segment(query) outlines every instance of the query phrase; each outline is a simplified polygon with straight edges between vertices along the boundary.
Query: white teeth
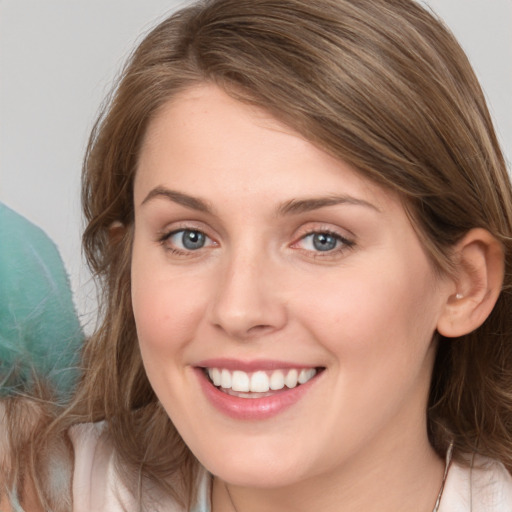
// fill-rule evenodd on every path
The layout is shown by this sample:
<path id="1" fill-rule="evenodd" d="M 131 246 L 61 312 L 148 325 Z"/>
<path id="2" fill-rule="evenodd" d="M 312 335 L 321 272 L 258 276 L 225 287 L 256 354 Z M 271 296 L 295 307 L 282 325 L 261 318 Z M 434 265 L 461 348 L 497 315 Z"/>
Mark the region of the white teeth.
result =
<path id="1" fill-rule="evenodd" d="M 250 380 L 250 392 L 268 392 L 270 387 L 269 378 L 264 371 L 258 371 L 253 373 Z"/>
<path id="2" fill-rule="evenodd" d="M 208 371 L 210 378 L 216 387 L 221 385 L 221 373 L 219 369 L 215 368 L 211 369 L 208 370 Z"/>
<path id="3" fill-rule="evenodd" d="M 312 368 L 310 369 L 302 369 L 299 374 L 298 378 L 298 382 L 299 384 L 303 384 L 307 382 L 309 380 L 316 374 L 316 370 Z"/>
<path id="4" fill-rule="evenodd" d="M 285 381 L 283 372 L 279 370 L 273 372 L 270 378 L 270 389 L 273 390 L 279 390 L 283 389 L 285 385 Z"/>
<path id="5" fill-rule="evenodd" d="M 232 379 L 231 388 L 233 391 L 246 392 L 250 391 L 250 379 L 247 373 L 240 371 L 234 371 L 232 375 Z"/>
<path id="6" fill-rule="evenodd" d="M 290 370 L 289 370 L 285 378 L 285 383 L 288 388 L 293 388 L 297 386 L 298 378 L 298 371 L 294 369 Z"/>
<path id="7" fill-rule="evenodd" d="M 232 384 L 232 381 L 231 374 L 228 370 L 224 369 L 221 372 L 221 381 L 220 386 L 223 388 L 231 388 Z"/>
<path id="8" fill-rule="evenodd" d="M 298 369 L 266 371 L 257 371 L 253 373 L 248 373 L 240 370 L 236 370 L 232 372 L 226 369 L 211 368 L 207 370 L 210 378 L 214 385 L 222 388 L 244 393 L 250 392 L 255 393 L 266 393 L 270 391 L 277 391 L 283 389 L 285 386 L 290 389 L 307 382 L 316 375 L 317 370 L 312 368 L 297 370 Z"/>

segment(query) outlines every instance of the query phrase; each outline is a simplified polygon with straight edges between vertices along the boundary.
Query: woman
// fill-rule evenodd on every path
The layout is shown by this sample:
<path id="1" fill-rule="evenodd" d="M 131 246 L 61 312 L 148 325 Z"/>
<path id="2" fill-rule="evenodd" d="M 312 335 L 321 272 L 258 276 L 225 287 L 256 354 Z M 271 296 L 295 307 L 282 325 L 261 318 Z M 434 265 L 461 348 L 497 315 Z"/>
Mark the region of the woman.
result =
<path id="1" fill-rule="evenodd" d="M 220 0 L 196 4 L 173 15 L 152 31 L 135 51 L 110 102 L 93 131 L 84 166 L 83 201 L 87 223 L 83 242 L 90 265 L 102 280 L 105 300 L 102 325 L 84 347 L 84 377 L 70 406 L 41 437 L 54 442 L 68 431 L 74 454 L 70 491 L 74 510 L 201 510 L 246 512 L 254 510 L 505 511 L 511 508 L 512 425 L 510 319 L 512 196 L 509 178 L 478 83 L 461 49 L 440 22 L 415 3 L 403 0 L 282 0 Z M 44 442 L 33 444 L 32 479 L 44 509 L 65 510 L 62 495 L 52 496 Z"/>

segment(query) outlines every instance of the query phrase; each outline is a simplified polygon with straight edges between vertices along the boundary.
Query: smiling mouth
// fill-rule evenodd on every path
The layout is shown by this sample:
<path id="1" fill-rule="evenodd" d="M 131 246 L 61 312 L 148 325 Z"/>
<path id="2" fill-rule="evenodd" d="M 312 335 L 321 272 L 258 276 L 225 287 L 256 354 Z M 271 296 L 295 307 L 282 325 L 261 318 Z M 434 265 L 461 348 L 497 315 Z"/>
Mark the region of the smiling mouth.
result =
<path id="1" fill-rule="evenodd" d="M 226 394 L 243 398 L 261 398 L 273 395 L 277 392 L 293 389 L 313 379 L 324 368 L 304 368 L 278 369 L 270 371 L 261 370 L 253 372 L 247 372 L 240 370 L 230 370 L 223 368 L 204 368 L 204 372 L 210 382 L 218 389 Z"/>

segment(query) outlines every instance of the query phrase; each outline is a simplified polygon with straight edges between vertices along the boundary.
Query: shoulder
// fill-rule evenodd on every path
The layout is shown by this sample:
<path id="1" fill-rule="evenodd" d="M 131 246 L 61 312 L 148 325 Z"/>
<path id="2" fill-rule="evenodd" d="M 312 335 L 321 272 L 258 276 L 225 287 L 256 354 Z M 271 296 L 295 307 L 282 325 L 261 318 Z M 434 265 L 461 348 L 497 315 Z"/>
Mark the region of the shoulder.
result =
<path id="1" fill-rule="evenodd" d="M 138 490 L 131 491 L 119 475 L 115 452 L 109 440 L 105 422 L 74 425 L 70 430 L 69 434 L 74 450 L 75 465 L 73 476 L 73 512 L 107 511 L 112 512 L 129 512 L 142 510 L 136 497 Z M 184 512 L 173 499 L 152 490 L 146 494 L 151 495 L 151 512 Z M 194 511 L 201 512 L 209 512 L 208 498 L 209 476 L 203 471 L 200 482 L 198 500 Z"/>
<path id="2" fill-rule="evenodd" d="M 439 512 L 512 512 L 512 477 L 501 463 L 488 458 L 477 456 L 469 467 L 464 466 L 454 462 L 449 470 L 440 506 Z"/>

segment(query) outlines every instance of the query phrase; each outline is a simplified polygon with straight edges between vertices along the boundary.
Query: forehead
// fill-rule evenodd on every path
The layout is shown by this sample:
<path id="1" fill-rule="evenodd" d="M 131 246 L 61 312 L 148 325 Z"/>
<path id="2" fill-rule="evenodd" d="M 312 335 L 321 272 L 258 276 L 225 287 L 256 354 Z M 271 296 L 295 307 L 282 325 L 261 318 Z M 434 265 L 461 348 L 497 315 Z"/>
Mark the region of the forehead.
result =
<path id="1" fill-rule="evenodd" d="M 210 85 L 199 85 L 181 92 L 165 104 L 150 123 L 142 147 L 135 182 L 135 200 L 140 202 L 153 187 L 170 186 L 200 195 L 209 195 L 217 191 L 232 198 L 265 194 L 269 199 L 286 194 L 292 197 L 315 194 L 328 195 L 334 191 L 369 198 L 377 205 L 394 198 L 391 194 L 364 177 L 348 164 L 331 156 L 308 141 L 293 129 L 274 118 L 264 110 L 236 100 L 217 87 Z"/>

